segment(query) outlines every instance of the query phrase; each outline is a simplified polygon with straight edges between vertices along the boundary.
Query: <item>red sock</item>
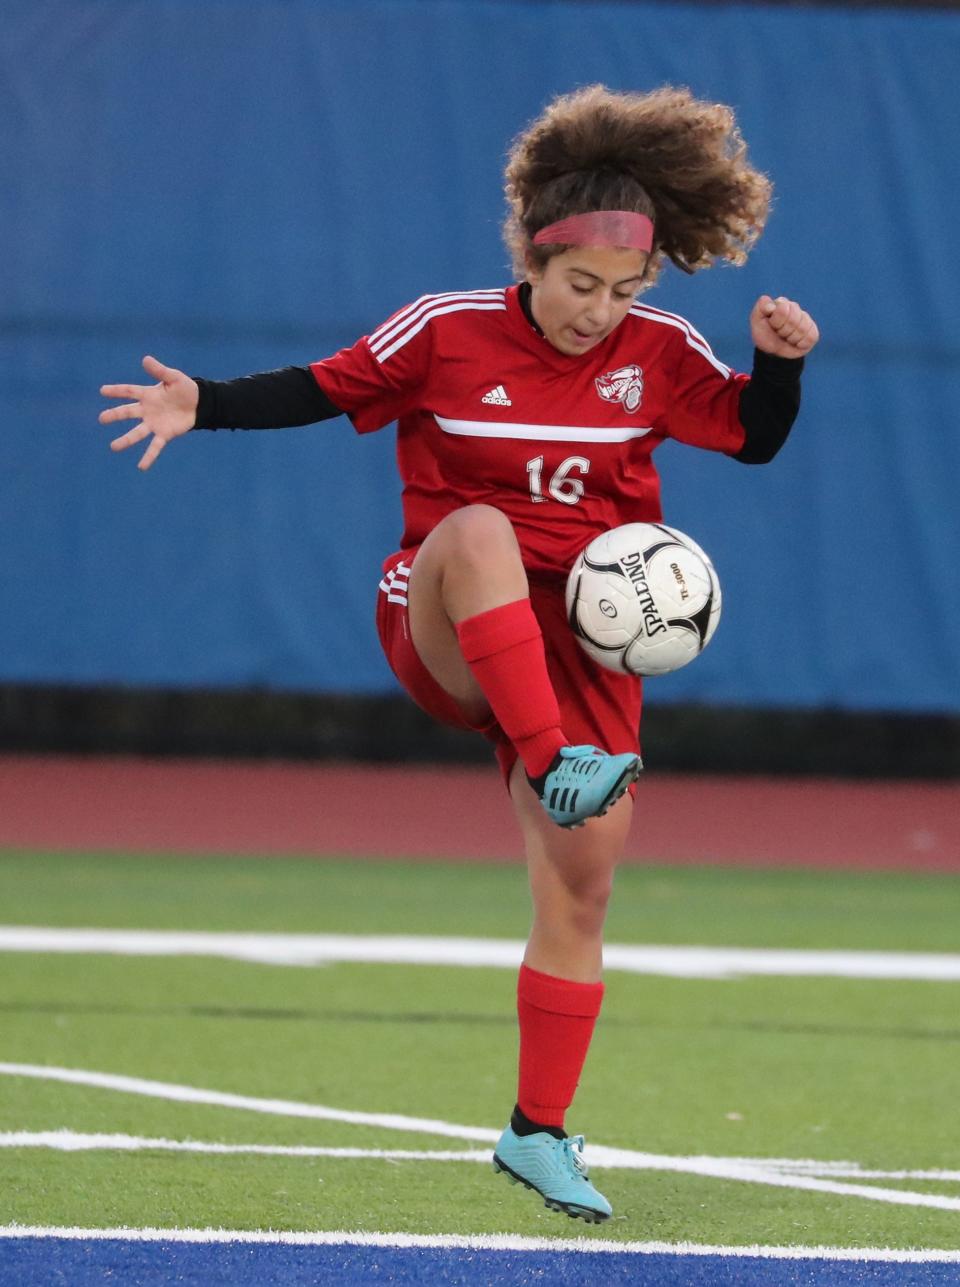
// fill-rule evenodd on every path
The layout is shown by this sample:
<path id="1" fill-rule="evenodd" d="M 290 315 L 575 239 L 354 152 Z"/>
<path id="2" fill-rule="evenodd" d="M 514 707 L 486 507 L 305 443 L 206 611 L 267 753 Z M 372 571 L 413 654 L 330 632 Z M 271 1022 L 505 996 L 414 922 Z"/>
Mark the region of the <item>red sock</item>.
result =
<path id="1" fill-rule="evenodd" d="M 560 727 L 560 710 L 547 670 L 541 630 L 528 598 L 524 598 L 464 619 L 455 625 L 462 653 L 488 701 L 498 722 L 515 747 L 529 776 L 538 777 L 546 771 L 560 747 L 567 744 Z"/>
<path id="2" fill-rule="evenodd" d="M 566 1110 L 572 1102 L 602 1002 L 604 987 L 602 982 L 587 984 L 561 979 L 532 970 L 524 964 L 520 969 L 517 994 L 520 1036 L 519 1085 L 517 1104 L 527 1117 L 538 1123 L 563 1128 Z"/>

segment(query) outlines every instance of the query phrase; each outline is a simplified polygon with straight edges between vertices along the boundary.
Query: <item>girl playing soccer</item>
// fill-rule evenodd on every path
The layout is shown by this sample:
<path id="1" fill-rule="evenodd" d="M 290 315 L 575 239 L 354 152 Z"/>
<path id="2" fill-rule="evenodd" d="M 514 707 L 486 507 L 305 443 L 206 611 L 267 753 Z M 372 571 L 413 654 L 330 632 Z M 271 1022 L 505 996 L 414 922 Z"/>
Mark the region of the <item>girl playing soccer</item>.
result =
<path id="1" fill-rule="evenodd" d="M 519 284 L 423 297 L 346 350 L 312 364 L 221 382 L 196 380 L 147 356 L 142 364 L 156 385 L 103 385 L 105 396 L 129 400 L 100 414 L 101 422 L 140 421 L 111 444 L 116 451 L 150 440 L 138 467 L 148 469 L 169 441 L 194 429 L 283 427 L 347 415 L 361 434 L 396 420 L 405 527 L 399 550 L 384 561 L 376 624 L 389 664 L 411 697 L 438 720 L 484 733 L 494 744 L 525 842 L 534 916 L 518 983 L 519 1087 L 514 1112 L 495 1149 L 494 1167 L 540 1193 L 550 1207 L 595 1223 L 609 1217 L 612 1207 L 588 1180 L 581 1137 L 563 1131 L 601 1005 L 602 928 L 614 871 L 629 827 L 639 761 L 640 680 L 600 669 L 582 652 L 566 622 L 563 584 L 580 549 L 608 527 L 662 518 L 653 450 L 667 438 L 726 454 L 742 463 L 766 463 L 780 449 L 798 412 L 803 357 L 819 340 L 813 319 L 790 299 L 760 296 L 748 319 L 755 350 L 752 375 L 732 373 L 689 322 L 639 301 L 667 259 L 690 274 L 719 260 L 742 264 L 766 220 L 771 184 L 750 165 L 731 110 L 668 87 L 645 95 L 614 93 L 596 86 L 559 98 L 514 142 L 506 171 L 507 237 Z"/>

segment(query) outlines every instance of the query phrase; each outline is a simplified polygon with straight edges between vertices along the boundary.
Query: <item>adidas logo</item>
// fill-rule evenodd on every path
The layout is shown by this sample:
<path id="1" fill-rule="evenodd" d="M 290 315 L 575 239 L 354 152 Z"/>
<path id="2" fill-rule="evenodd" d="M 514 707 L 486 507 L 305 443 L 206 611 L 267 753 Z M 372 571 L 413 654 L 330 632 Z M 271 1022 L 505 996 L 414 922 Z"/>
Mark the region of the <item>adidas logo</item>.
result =
<path id="1" fill-rule="evenodd" d="M 503 385 L 499 385 L 489 391 L 481 398 L 481 403 L 502 406 L 512 406 L 512 403 Z"/>

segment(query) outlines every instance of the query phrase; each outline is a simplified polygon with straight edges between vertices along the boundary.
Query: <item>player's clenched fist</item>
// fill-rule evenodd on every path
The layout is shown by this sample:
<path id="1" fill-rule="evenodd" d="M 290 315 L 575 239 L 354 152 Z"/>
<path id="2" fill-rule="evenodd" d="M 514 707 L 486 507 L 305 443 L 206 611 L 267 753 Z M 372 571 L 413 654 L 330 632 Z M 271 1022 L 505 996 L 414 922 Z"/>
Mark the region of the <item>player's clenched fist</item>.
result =
<path id="1" fill-rule="evenodd" d="M 200 390 L 196 382 L 182 372 L 164 365 L 150 355 L 143 358 L 143 366 L 148 375 L 154 377 L 159 383 L 152 385 L 115 384 L 101 386 L 101 392 L 105 397 L 133 399 L 127 403 L 103 411 L 98 418 L 104 424 L 135 418 L 141 422 L 110 443 L 112 451 L 120 451 L 150 438 L 150 442 L 137 467 L 146 471 L 153 463 L 168 441 L 189 431 L 195 422 Z"/>
<path id="2" fill-rule="evenodd" d="M 750 329 L 755 346 L 765 352 L 781 357 L 794 358 L 803 356 L 815 346 L 819 339 L 819 330 L 812 318 L 795 302 L 782 297 L 773 298 L 765 295 L 759 298 L 750 315 Z"/>

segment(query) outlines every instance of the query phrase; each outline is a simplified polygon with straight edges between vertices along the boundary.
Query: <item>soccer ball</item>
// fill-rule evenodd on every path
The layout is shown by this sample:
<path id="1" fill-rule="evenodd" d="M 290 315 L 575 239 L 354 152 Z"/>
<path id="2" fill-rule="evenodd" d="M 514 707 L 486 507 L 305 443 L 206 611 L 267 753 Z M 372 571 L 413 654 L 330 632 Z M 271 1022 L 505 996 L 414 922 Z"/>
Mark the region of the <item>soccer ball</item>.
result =
<path id="1" fill-rule="evenodd" d="M 703 650 L 715 632 L 721 612 L 721 590 L 714 567 L 705 552 L 686 534 L 661 524 L 632 523 L 607 531 L 590 542 L 574 563 L 565 586 L 568 621 L 585 651 L 599 664 L 613 671 L 646 676 L 668 673 L 688 664 Z"/>

